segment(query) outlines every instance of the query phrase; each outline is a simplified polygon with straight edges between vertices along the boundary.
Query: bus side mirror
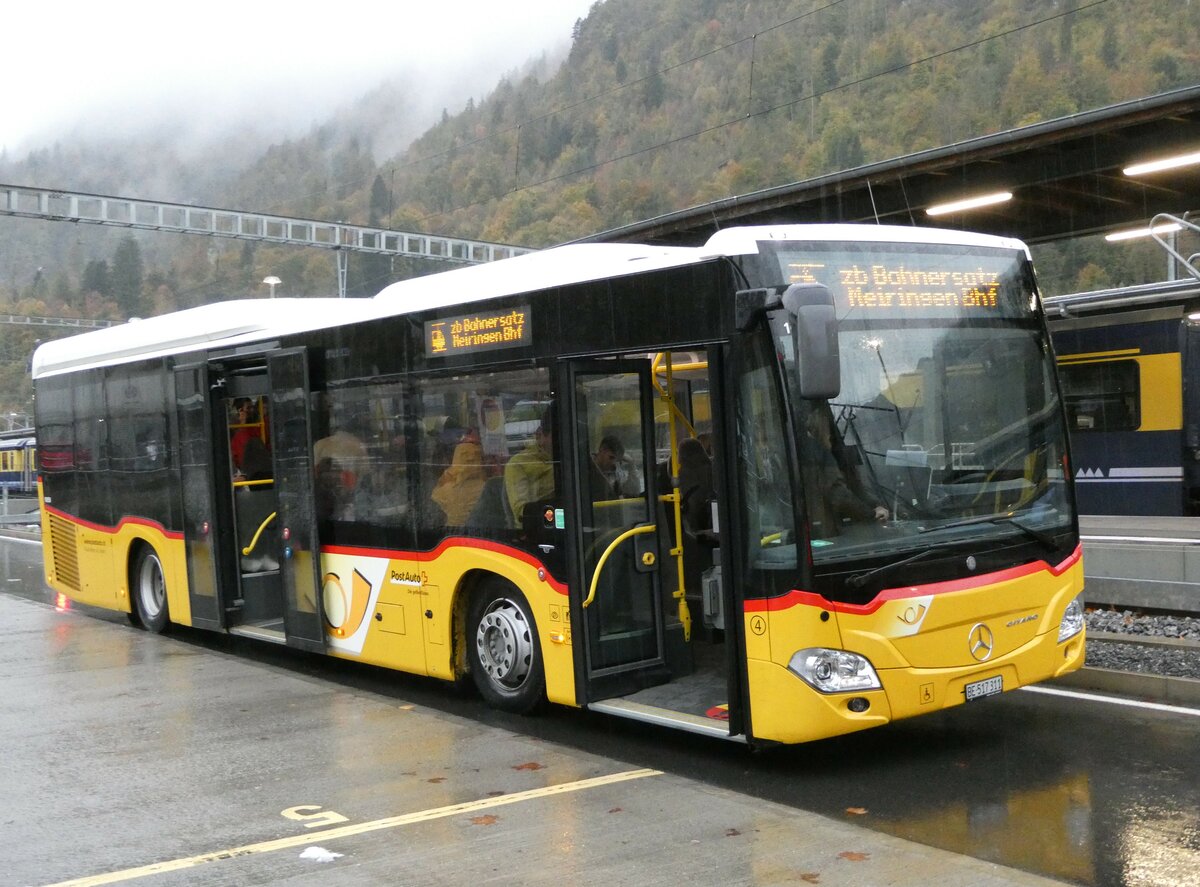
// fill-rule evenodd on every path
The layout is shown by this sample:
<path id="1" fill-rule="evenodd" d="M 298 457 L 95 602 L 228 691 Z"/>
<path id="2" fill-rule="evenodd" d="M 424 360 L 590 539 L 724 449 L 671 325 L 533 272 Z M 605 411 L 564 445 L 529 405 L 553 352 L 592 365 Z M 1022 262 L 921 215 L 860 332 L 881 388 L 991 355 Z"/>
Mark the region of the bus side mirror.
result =
<path id="1" fill-rule="evenodd" d="M 789 286 L 782 296 L 783 307 L 794 317 L 793 334 L 800 397 L 807 399 L 832 399 L 840 394 L 840 361 L 836 312 L 829 289 L 821 283 L 800 283 Z"/>

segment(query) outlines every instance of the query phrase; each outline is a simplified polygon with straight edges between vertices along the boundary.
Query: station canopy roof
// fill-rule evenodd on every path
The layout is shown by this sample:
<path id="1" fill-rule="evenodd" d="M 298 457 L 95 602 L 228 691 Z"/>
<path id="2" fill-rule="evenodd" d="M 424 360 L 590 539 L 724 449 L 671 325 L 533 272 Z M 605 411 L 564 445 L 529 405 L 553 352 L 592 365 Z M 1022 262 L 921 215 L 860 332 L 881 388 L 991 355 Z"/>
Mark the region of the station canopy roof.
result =
<path id="1" fill-rule="evenodd" d="M 1179 216 L 1200 206 L 1200 163 L 1147 175 L 1129 176 L 1123 171 L 1130 165 L 1180 154 L 1200 152 L 1200 86 L 1194 86 L 739 196 L 732 197 L 592 235 L 588 240 L 687 245 L 702 244 L 716 229 L 737 225 L 819 222 L 855 222 L 946 227 L 1010 236 L 1037 243 L 1146 226 L 1159 212 Z M 931 217 L 925 210 L 938 204 L 995 192 L 1011 192 L 1012 199 L 986 207 Z"/>

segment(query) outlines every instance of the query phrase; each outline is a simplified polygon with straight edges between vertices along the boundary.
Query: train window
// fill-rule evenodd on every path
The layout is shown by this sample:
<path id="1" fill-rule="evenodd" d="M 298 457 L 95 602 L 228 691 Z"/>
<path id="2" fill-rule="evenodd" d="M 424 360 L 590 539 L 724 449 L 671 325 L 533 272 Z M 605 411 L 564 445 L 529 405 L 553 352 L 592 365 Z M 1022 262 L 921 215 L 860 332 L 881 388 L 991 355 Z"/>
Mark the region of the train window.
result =
<path id="1" fill-rule="evenodd" d="M 1139 368 L 1135 359 L 1088 363 L 1064 364 L 1059 367 L 1060 377 L 1071 432 L 1110 431 L 1134 431 L 1140 426 L 1140 401 Z"/>

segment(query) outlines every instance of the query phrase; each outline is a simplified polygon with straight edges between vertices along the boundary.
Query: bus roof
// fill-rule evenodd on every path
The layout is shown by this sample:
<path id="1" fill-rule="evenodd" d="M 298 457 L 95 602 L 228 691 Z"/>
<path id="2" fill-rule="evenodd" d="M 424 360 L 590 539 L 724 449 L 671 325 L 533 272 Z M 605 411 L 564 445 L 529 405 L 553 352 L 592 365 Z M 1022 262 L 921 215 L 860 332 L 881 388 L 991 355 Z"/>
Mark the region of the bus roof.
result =
<path id="1" fill-rule="evenodd" d="M 735 256 L 757 253 L 759 242 L 808 241 L 828 240 L 869 242 L 916 243 L 1013 249 L 1028 253 L 1027 245 L 1017 239 L 950 229 L 887 225 L 845 224 L 833 223 L 731 227 L 714 233 L 700 250 L 709 255 Z"/>
<path id="2" fill-rule="evenodd" d="M 229 347 L 298 332 L 325 328 L 413 311 L 467 303 L 488 298 L 690 264 L 703 259 L 694 248 L 609 244 L 568 245 L 485 264 L 465 267 L 391 284 L 372 299 L 305 298 L 299 299 L 253 299 L 218 302 L 45 343 L 34 352 L 32 374 L 35 379 L 64 372 L 200 350 L 214 346 Z"/>
<path id="3" fill-rule="evenodd" d="M 693 264 L 717 258 L 757 253 L 760 241 L 839 240 L 940 243 L 1025 249 L 1024 244 L 1010 239 L 938 229 L 835 224 L 743 227 L 720 230 L 702 247 L 673 247 L 630 244 L 572 244 L 394 283 L 370 299 L 306 298 L 298 299 L 249 299 L 218 302 L 44 343 L 34 353 L 31 369 L 35 379 L 70 371 L 203 350 L 210 347 L 233 347 L 280 336 L 416 311 L 452 306 L 503 296 Z"/>
<path id="4" fill-rule="evenodd" d="M 200 350 L 212 346 L 235 345 L 291 332 L 350 322 L 360 313 L 361 300 L 345 300 L 334 298 L 306 298 L 302 299 L 256 299 L 219 302 L 149 318 L 132 320 L 124 324 L 45 343 L 34 352 L 31 370 L 34 379 L 62 372 Z"/>

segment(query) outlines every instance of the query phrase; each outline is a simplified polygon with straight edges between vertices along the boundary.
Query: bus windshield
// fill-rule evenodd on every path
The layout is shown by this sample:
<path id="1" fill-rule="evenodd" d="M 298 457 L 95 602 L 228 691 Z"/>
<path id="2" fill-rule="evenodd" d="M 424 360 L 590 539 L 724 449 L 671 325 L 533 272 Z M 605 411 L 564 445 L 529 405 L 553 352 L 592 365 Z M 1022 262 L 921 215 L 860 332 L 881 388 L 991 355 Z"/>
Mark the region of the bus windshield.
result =
<path id="1" fill-rule="evenodd" d="M 828 287 L 837 311 L 841 374 L 841 393 L 828 400 L 805 400 L 790 394 L 815 567 L 858 569 L 867 564 L 881 573 L 877 588 L 894 584 L 882 573 L 919 550 L 993 549 L 1031 546 L 1052 563 L 1062 534 L 1073 528 L 1072 506 L 1065 480 L 1065 437 L 1047 337 L 1037 313 L 1032 273 L 1024 253 L 1013 249 L 894 243 L 821 244 L 786 244 L 778 253 L 785 283 L 818 282 Z M 795 377 L 793 346 L 785 311 L 773 321 L 789 384 Z"/>

